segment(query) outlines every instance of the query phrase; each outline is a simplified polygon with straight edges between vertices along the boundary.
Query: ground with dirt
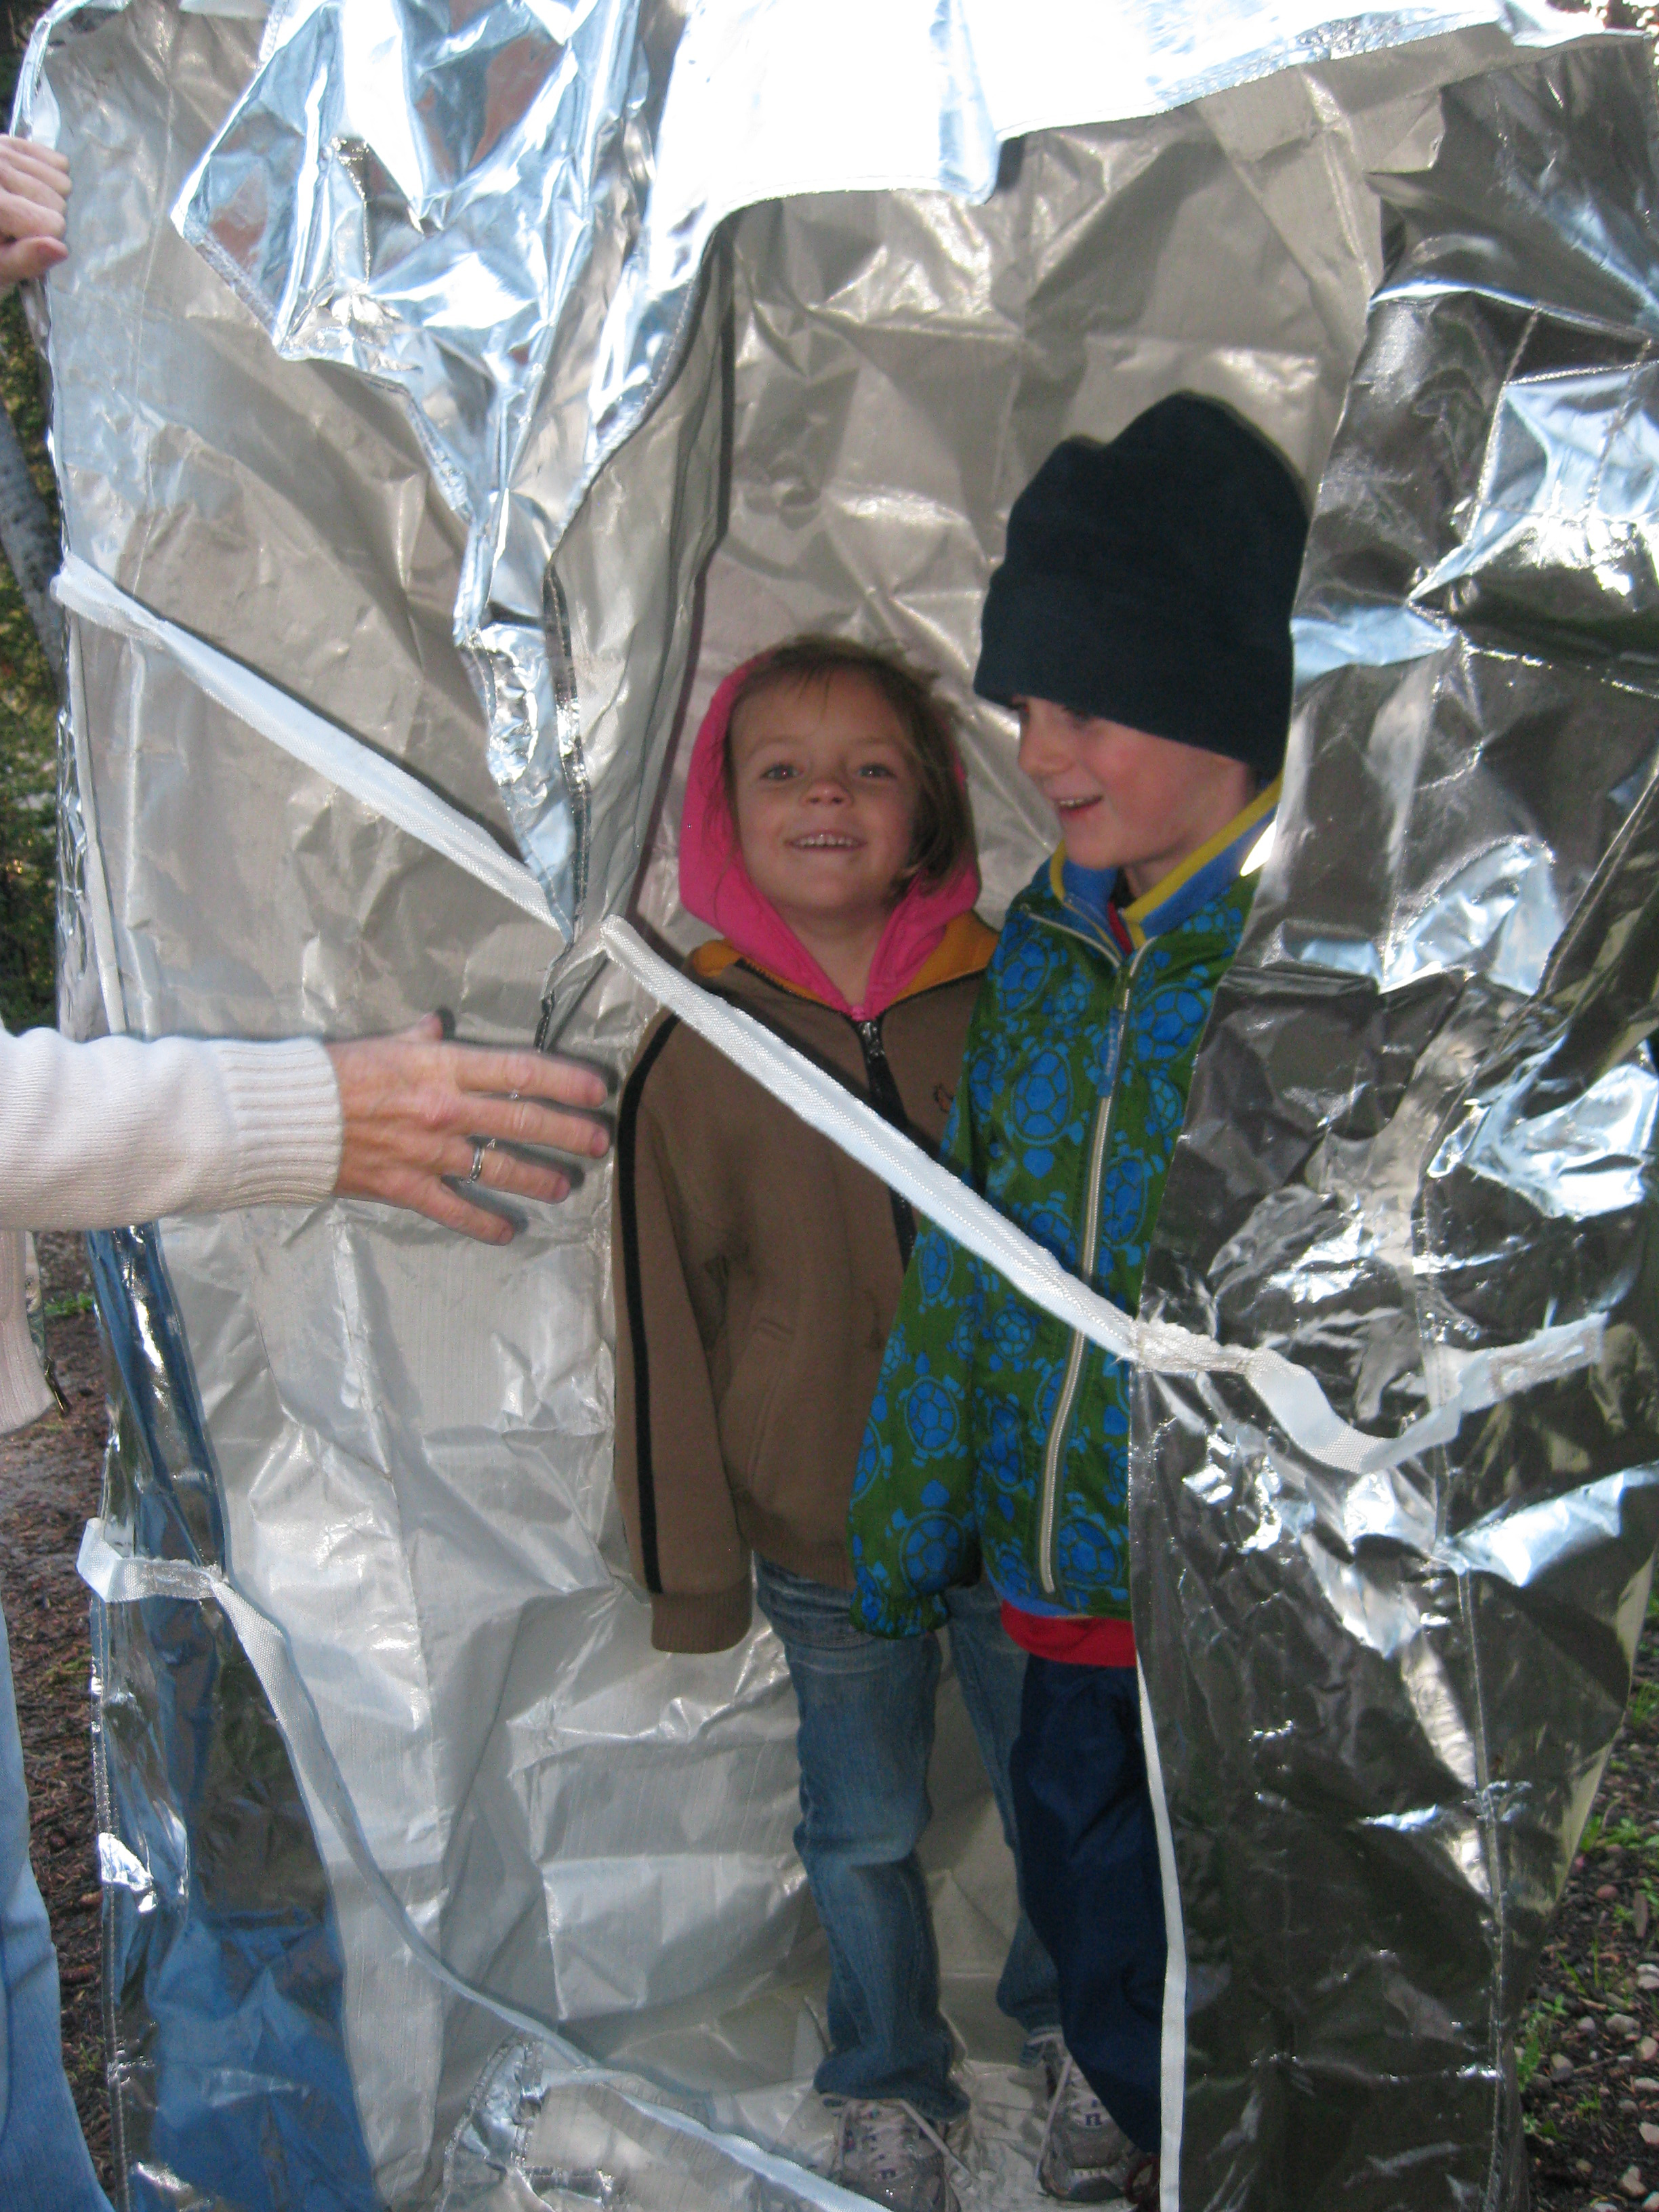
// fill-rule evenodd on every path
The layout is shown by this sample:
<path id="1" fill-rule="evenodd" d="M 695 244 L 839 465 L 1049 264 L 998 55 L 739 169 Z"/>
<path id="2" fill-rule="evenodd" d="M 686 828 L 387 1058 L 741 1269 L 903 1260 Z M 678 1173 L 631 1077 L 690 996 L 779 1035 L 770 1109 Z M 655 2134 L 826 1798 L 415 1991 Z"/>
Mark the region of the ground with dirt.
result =
<path id="1" fill-rule="evenodd" d="M 88 1594 L 74 1570 L 82 1526 L 98 1510 L 106 1420 L 104 1369 L 80 1238 L 58 1236 L 40 1240 L 50 1355 L 70 1410 L 67 1420 L 51 1414 L 24 1432 L 0 1439 L 0 1598 L 8 1627 L 30 1802 L 33 1864 L 52 1922 L 59 1959 L 65 2060 L 82 2123 L 106 2188 L 110 2186 L 108 2104 L 105 2084 L 100 1978 L 100 1915 L 89 1740 Z"/>
<path id="2" fill-rule="evenodd" d="M 1659 2212 L 1659 1614 L 1650 1603 L 1632 1698 L 1561 1905 L 1523 2027 L 1520 2051 L 1536 2203 L 1549 2209 L 1637 2203 Z"/>

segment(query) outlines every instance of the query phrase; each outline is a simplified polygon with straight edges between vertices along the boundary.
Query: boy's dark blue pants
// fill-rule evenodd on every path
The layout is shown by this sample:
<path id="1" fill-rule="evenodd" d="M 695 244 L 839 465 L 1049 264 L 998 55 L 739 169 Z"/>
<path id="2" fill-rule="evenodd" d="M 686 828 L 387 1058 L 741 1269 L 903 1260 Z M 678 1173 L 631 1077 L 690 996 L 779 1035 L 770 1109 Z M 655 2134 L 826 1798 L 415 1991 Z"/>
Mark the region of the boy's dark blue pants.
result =
<path id="1" fill-rule="evenodd" d="M 1143 2150 L 1157 2151 L 1160 2142 L 1160 2053 L 1166 1946 L 1161 1872 L 1143 1753 L 1137 1668 L 1066 1664 L 1032 1656 L 1027 1662 L 1019 1733 L 1011 1759 L 1012 1793 L 1020 1843 L 1024 1908 L 1057 1967 L 1066 2045 L 1085 2077 L 1115 2119 Z"/>

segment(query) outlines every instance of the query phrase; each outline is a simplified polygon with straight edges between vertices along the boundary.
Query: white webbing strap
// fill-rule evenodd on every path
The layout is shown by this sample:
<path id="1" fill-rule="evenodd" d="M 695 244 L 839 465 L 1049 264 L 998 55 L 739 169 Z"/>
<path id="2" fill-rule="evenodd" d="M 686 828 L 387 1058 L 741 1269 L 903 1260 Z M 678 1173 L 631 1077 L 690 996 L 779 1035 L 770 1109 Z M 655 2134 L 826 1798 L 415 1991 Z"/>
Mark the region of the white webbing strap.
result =
<path id="1" fill-rule="evenodd" d="M 199 689 L 244 723 L 393 825 L 463 870 L 561 936 L 539 884 L 529 868 L 496 843 L 488 832 L 404 769 L 231 657 L 148 610 L 76 555 L 69 555 L 53 585 L 53 594 L 66 609 L 83 620 L 166 653 Z"/>
<path id="2" fill-rule="evenodd" d="M 589 2071 L 592 2063 L 564 2040 L 556 2025 L 484 1993 L 450 1968 L 418 1929 L 374 1856 L 284 1633 L 266 1614 L 236 1590 L 220 1569 L 191 1562 L 132 1557 L 117 1552 L 107 1540 L 103 1522 L 94 1521 L 84 1528 L 76 1565 L 81 1578 L 108 1605 L 158 1598 L 216 1604 L 228 1620 L 264 1691 L 299 1778 L 315 1805 L 320 1805 L 377 1904 L 393 1923 L 404 1944 L 425 1969 L 457 1994 L 489 2009 L 517 2032 L 552 2045 L 573 2068 Z"/>
<path id="3" fill-rule="evenodd" d="M 1188 1960 L 1182 1905 L 1170 1819 L 1155 1725 L 1144 1672 L 1137 1660 L 1136 1671 L 1148 1792 L 1152 1808 L 1164 1908 L 1166 1963 L 1160 2038 L 1160 2081 L 1161 2160 L 1160 2212 L 1180 2212 L 1180 2181 L 1187 2046 Z"/>
<path id="4" fill-rule="evenodd" d="M 804 2203 L 832 2212 L 868 2212 L 866 2200 L 742 2136 L 707 2127 L 690 2115 L 641 2096 L 639 2075 L 599 2065 L 564 2039 L 557 2027 L 483 1990 L 452 1969 L 422 1935 L 374 1858 L 283 1630 L 236 1589 L 219 1568 L 187 1562 L 127 1556 L 112 1547 L 100 1521 L 84 1528 L 76 1568 L 82 1578 L 105 1603 L 113 1605 L 158 1598 L 191 1602 L 211 1601 L 223 1611 L 258 1676 L 288 1749 L 293 1768 L 313 1807 L 321 1806 L 374 1900 L 418 1963 L 447 1989 L 495 2016 L 514 2032 L 550 2047 L 568 2069 L 570 2087 L 609 2087 L 644 2115 L 735 2161 L 778 2188 L 784 2203 Z"/>
<path id="5" fill-rule="evenodd" d="M 730 1000 L 702 989 L 650 950 L 625 922 L 611 918 L 598 932 L 610 955 L 653 996 L 812 1127 L 902 1195 L 960 1244 L 994 1267 L 1032 1303 L 1125 1362 L 1169 1374 L 1235 1374 L 1247 1382 L 1293 1445 L 1322 1463 L 1356 1476 L 1389 1468 L 1455 1437 L 1464 1415 L 1522 1390 L 1597 1363 L 1606 1323 L 1602 1316 L 1539 1331 L 1521 1344 L 1464 1355 L 1440 1354 L 1458 1378 L 1453 1394 L 1393 1439 L 1370 1437 L 1339 1418 L 1313 1376 L 1271 1349 L 1226 1346 L 1169 1323 L 1133 1320 L 1072 1274 L 997 1211 L 874 1110 Z"/>

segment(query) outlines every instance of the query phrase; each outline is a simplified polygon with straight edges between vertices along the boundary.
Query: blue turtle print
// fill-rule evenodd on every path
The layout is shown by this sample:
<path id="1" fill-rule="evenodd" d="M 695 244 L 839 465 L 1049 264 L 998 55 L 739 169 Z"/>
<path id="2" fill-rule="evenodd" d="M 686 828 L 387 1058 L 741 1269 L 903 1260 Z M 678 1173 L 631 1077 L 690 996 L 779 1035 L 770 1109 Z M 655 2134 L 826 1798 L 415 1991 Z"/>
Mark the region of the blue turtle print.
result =
<path id="1" fill-rule="evenodd" d="M 1091 1341 L 1082 1343 L 1055 1475 L 1059 1487 L 1048 1559 L 1039 1557 L 1048 1434 L 1074 1345 L 1067 1332 L 980 1263 L 948 1265 L 942 1233 L 930 1229 L 917 1243 L 859 1466 L 850 1526 L 860 1621 L 875 1632 L 905 1635 L 944 1623 L 943 1592 L 980 1559 L 1003 1597 L 1050 1609 L 1124 1619 L 1128 1614 L 1127 1487 L 1131 1376 Z M 1167 927 L 1149 910 L 1142 953 L 1132 963 L 1073 907 L 1047 865 L 1013 904 L 973 1015 L 947 1146 L 948 1164 L 1071 1273 L 1078 1271 L 1091 1145 L 1103 1140 L 1094 1287 L 1130 1314 L 1138 1309 L 1143 1270 L 1211 1001 L 1240 939 L 1253 884 L 1224 874 L 1183 911 L 1172 896 Z"/>

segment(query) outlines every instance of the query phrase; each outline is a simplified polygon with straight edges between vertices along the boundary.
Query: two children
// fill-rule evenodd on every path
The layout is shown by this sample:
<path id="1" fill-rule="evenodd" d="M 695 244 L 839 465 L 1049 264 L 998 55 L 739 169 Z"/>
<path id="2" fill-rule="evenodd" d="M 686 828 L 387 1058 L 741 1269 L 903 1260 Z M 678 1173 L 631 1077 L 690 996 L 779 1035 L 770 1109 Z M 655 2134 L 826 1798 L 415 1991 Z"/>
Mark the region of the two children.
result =
<path id="1" fill-rule="evenodd" d="M 929 1227 L 672 1018 L 649 1031 L 625 1092 L 617 1138 L 618 1484 L 662 1648 L 722 1649 L 748 1626 L 750 1550 L 762 1605 L 781 1635 L 800 1702 L 801 1853 L 831 1948 L 830 2052 L 817 2086 L 845 2101 L 837 2177 L 902 2212 L 951 2212 L 940 2127 L 960 2111 L 919 1867 L 939 1628 L 948 1624 L 969 1709 L 1047 1956 L 1024 1917 L 998 1995 L 1044 2056 L 1051 2091 L 1040 2179 L 1070 2202 L 1156 2197 L 1164 1941 L 1161 1878 L 1141 1741 L 1126 1526 L 1131 1376 Z M 1253 888 L 1242 866 L 1273 816 L 1289 713 L 1291 606 L 1307 526 L 1297 486 L 1279 458 L 1220 408 L 1183 394 L 1152 408 L 1110 445 L 1062 444 L 1016 503 L 985 610 L 976 690 L 1018 713 L 1021 764 L 1055 805 L 1066 842 L 1013 905 L 997 946 L 969 912 L 978 881 L 951 737 L 923 684 L 862 649 L 809 639 L 751 662 L 718 692 L 696 742 L 682 843 L 683 902 L 726 933 L 692 964 L 930 1146 L 940 1137 L 956 1169 L 1073 1270 L 1132 1312 L 1211 997 L 1238 944 Z"/>
<path id="2" fill-rule="evenodd" d="M 1210 1000 L 1237 948 L 1255 887 L 1243 869 L 1275 807 L 1291 698 L 1290 615 L 1307 526 L 1298 489 L 1279 456 L 1218 405 L 1181 394 L 1146 412 L 1109 446 L 1066 441 L 1012 507 L 1005 561 L 987 596 L 975 690 L 1018 712 L 1021 763 L 1056 808 L 1065 842 L 1012 906 L 975 1010 L 945 1155 L 958 1172 L 1076 1273 L 1133 1314 Z M 1028 1303 L 931 1227 L 919 1239 L 883 1365 L 855 1480 L 849 1527 L 861 1625 L 883 1635 L 913 1636 L 937 1623 L 951 1577 L 983 1563 L 1011 1635 L 1030 1655 L 1012 1773 L 1024 1901 L 1059 1969 L 1065 2046 L 1050 2045 L 1052 2106 L 1039 2175 L 1050 2193 L 1074 2199 L 1156 2198 L 1165 1947 L 1162 1881 L 1141 1739 L 1126 1515 L 1132 1373 Z"/>
<path id="3" fill-rule="evenodd" d="M 845 1521 L 860 1437 L 916 1227 L 908 1207 L 672 1017 L 648 1030 L 623 1093 L 617 1133 L 614 1255 L 619 1332 L 616 1475 L 635 1565 L 652 1601 L 653 1643 L 665 1650 L 714 1651 L 739 1641 L 750 1620 L 750 1557 L 761 1605 L 781 1638 L 799 1700 L 802 1821 L 795 1837 L 830 1945 L 829 2054 L 816 2086 L 841 2104 L 836 2178 L 904 2212 L 954 2212 L 941 2131 L 965 2110 L 939 2002 L 939 1962 L 916 1845 L 929 1817 L 925 1783 L 940 1661 L 936 1638 L 896 1644 L 854 1628 Z M 680 843 L 683 904 L 723 934 L 694 957 L 692 971 L 817 1060 L 932 1149 L 951 1103 L 970 1012 L 994 939 L 971 911 L 980 885 L 963 784 L 947 718 L 924 682 L 896 662 L 842 641 L 805 638 L 763 655 L 725 682 L 711 703 L 695 746 Z M 937 1609 L 1012 1843 L 1007 1765 L 1025 1661 L 1000 1626 L 995 1594 L 983 1586 L 950 1593 Z M 1053 1966 L 1022 1918 L 997 1993 L 1030 2036 L 1054 2032 L 1059 2008 Z"/>

